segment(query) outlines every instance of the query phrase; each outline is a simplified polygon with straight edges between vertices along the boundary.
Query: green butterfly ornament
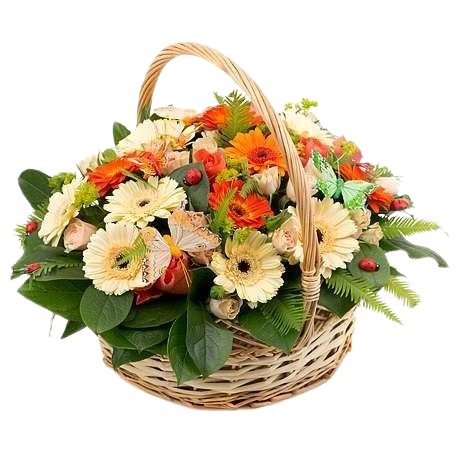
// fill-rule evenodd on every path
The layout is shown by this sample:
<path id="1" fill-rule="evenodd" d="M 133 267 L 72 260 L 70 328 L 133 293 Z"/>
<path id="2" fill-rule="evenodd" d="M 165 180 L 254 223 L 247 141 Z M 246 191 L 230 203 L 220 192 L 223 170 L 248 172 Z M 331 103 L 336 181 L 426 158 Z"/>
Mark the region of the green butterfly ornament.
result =
<path id="1" fill-rule="evenodd" d="M 317 188 L 323 193 L 325 197 L 330 198 L 337 199 L 342 195 L 344 207 L 351 210 L 359 209 L 365 207 L 367 194 L 372 193 L 375 189 L 375 185 L 365 181 L 359 180 L 355 180 L 345 181 L 336 175 L 330 164 L 315 150 L 312 155 L 314 165 L 321 175 L 316 184 Z"/>

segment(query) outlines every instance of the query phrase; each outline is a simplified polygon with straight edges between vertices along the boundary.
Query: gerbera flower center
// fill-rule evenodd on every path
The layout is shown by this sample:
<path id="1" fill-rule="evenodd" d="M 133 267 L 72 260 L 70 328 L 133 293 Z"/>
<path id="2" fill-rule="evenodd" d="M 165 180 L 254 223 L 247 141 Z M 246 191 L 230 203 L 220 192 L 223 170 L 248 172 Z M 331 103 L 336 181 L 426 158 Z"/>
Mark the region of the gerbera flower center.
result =
<path id="1" fill-rule="evenodd" d="M 239 262 L 238 263 L 238 270 L 242 272 L 242 273 L 246 273 L 250 270 L 251 266 L 249 262 L 248 261 L 243 259 Z"/>
<path id="2" fill-rule="evenodd" d="M 323 239 L 323 234 L 321 230 L 320 229 L 316 229 L 316 232 L 318 243 L 322 243 Z"/>
<path id="3" fill-rule="evenodd" d="M 143 199 L 138 202 L 138 206 L 142 208 L 143 207 L 148 206 L 146 205 L 150 204 L 150 199 Z"/>
<path id="4" fill-rule="evenodd" d="M 244 216 L 245 215 L 245 211 L 243 207 L 240 205 L 235 203 L 230 205 L 230 211 L 240 217 Z"/>
<path id="5" fill-rule="evenodd" d="M 260 164 L 264 164 L 266 161 L 274 159 L 275 156 L 273 151 L 272 150 L 265 147 L 257 147 L 250 152 L 249 157 L 251 162 Z"/>
<path id="6" fill-rule="evenodd" d="M 106 265 L 105 269 L 107 273 L 110 273 L 111 277 L 121 280 L 122 279 L 130 280 L 135 278 L 140 269 L 141 261 L 137 260 L 132 260 L 126 259 L 125 255 L 126 251 L 130 249 L 129 247 L 121 247 L 113 248 L 109 254 L 106 260 Z"/>

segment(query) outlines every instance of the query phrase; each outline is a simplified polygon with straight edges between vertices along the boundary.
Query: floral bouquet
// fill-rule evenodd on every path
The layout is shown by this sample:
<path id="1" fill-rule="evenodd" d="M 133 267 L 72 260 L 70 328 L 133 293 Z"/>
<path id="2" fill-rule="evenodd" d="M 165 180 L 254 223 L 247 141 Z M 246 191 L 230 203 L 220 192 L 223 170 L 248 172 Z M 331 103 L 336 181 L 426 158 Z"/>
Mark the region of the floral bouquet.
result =
<path id="1" fill-rule="evenodd" d="M 167 356 L 180 384 L 215 372 L 225 364 L 232 350 L 231 324 L 236 324 L 256 340 L 289 353 L 307 320 L 301 286 L 302 236 L 295 196 L 279 144 L 251 103 L 235 91 L 225 98 L 216 94 L 217 104 L 199 113 L 167 106 L 146 114 L 132 132 L 119 123 L 113 123 L 114 146 L 78 163 L 78 173 L 64 172 L 50 177 L 36 170 L 25 170 L 19 177 L 19 186 L 34 210 L 27 223 L 16 228 L 25 253 L 13 267 L 13 278 L 25 274 L 29 277 L 19 290 L 22 295 L 68 320 L 63 338 L 88 326 L 112 347 L 112 364 L 117 367 L 156 355 Z M 340 317 L 360 302 L 398 322 L 398 317 L 380 298 L 377 291 L 384 289 L 412 308 L 420 300 L 396 268 L 390 266 L 385 253 L 403 250 L 412 258 L 431 257 L 442 267 L 447 263 L 432 250 L 412 244 L 405 236 L 437 229 L 437 223 L 416 219 L 407 212 L 413 206 L 410 197 L 398 192 L 399 179 L 387 168 L 364 162 L 358 145 L 323 128 L 310 109 L 317 104 L 306 99 L 297 104 L 288 104 L 280 115 L 296 147 L 306 176 L 319 249 L 321 278 L 320 307 Z"/>

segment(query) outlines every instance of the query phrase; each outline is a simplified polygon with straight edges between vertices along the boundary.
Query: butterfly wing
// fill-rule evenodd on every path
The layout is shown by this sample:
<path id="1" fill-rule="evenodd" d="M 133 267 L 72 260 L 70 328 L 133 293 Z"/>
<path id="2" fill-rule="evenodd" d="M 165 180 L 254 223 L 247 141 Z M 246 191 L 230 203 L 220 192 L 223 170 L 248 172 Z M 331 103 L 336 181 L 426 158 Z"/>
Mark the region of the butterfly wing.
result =
<path id="1" fill-rule="evenodd" d="M 348 209 L 352 210 L 357 209 L 364 208 L 366 201 L 366 196 L 370 193 L 375 189 L 375 185 L 365 181 L 357 180 L 351 181 L 346 181 L 342 188 L 342 194 L 344 202 L 344 206 Z"/>
<path id="2" fill-rule="evenodd" d="M 316 186 L 326 197 L 332 197 L 336 193 L 337 189 L 337 177 L 333 169 L 329 164 L 322 156 L 321 154 L 314 150 L 312 156 L 314 166 L 319 171 L 321 176 L 318 178 Z"/>
<path id="3" fill-rule="evenodd" d="M 147 227 L 140 231 L 147 248 L 146 256 L 143 261 L 142 268 L 143 281 L 149 284 L 154 283 L 165 271 L 169 265 L 171 260 L 171 251 L 168 245 L 157 230 L 152 227 Z"/>
<path id="4" fill-rule="evenodd" d="M 212 232 L 200 222 L 197 213 L 181 210 L 177 210 L 172 213 L 168 219 L 168 223 L 173 241 L 180 249 L 186 252 L 191 253 L 210 250 L 216 248 L 221 242 L 220 237 Z"/>

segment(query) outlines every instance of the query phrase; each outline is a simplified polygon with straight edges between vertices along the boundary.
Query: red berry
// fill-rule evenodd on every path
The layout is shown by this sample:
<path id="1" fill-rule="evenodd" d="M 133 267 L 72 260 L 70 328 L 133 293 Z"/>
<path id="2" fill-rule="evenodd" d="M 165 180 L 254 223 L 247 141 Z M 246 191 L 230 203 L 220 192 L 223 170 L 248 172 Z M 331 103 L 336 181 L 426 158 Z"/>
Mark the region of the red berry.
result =
<path id="1" fill-rule="evenodd" d="M 358 265 L 361 270 L 368 272 L 373 272 L 378 271 L 380 267 L 378 263 L 372 258 L 364 258 L 359 261 Z"/>
<path id="2" fill-rule="evenodd" d="M 38 222 L 34 220 L 32 220 L 28 222 L 27 223 L 25 226 L 25 232 L 29 235 L 37 231 L 38 227 Z"/>
<path id="3" fill-rule="evenodd" d="M 184 177 L 184 183 L 187 185 L 195 185 L 199 183 L 201 181 L 202 177 L 202 172 L 197 168 L 190 168 L 186 173 Z"/>
<path id="4" fill-rule="evenodd" d="M 26 266 L 26 272 L 27 274 L 31 274 L 35 272 L 41 268 L 41 267 L 40 263 L 31 263 L 27 265 Z"/>
<path id="5" fill-rule="evenodd" d="M 391 202 L 390 209 L 394 211 L 399 211 L 407 209 L 410 205 L 410 203 L 407 199 L 403 198 L 396 198 Z"/>

